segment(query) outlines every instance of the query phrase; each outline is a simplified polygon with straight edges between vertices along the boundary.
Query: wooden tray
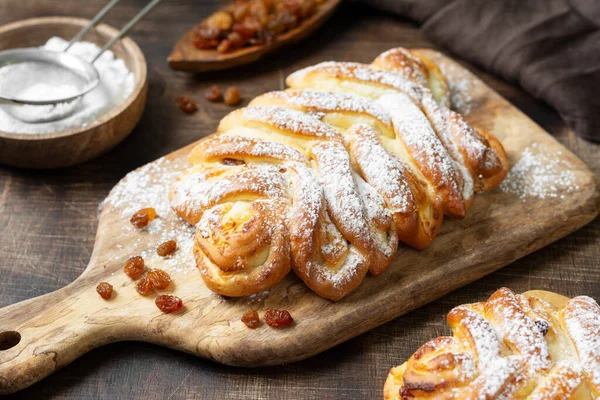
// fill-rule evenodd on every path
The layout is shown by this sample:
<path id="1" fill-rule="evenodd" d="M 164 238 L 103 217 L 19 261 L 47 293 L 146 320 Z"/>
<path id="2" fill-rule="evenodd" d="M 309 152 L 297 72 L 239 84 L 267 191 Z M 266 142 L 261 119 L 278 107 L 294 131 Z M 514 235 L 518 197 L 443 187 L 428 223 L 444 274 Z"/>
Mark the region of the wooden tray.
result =
<path id="1" fill-rule="evenodd" d="M 582 162 L 527 117 L 459 65 L 434 52 L 426 51 L 427 55 L 440 64 L 453 85 L 462 89 L 463 99 L 458 99 L 470 122 L 495 134 L 505 146 L 513 166 L 526 149 L 546 154 L 547 167 L 566 175 L 557 176 L 553 196 L 524 198 L 501 188 L 476 197 L 465 220 L 446 220 L 439 235 L 430 248 L 422 253 L 402 246 L 393 265 L 379 278 L 368 277 L 356 291 L 336 304 L 316 296 L 293 273 L 268 292 L 240 299 L 225 299 L 207 290 L 193 264 L 190 247 L 182 238 L 189 238 L 194 230 L 171 213 L 163 200 L 154 205 L 180 170 L 185 167 L 185 157 L 191 145 L 143 167 L 129 175 L 116 186 L 102 209 L 94 250 L 88 267 L 76 281 L 61 290 L 0 309 L 0 394 L 17 391 L 45 377 L 95 347 L 122 340 L 138 340 L 159 344 L 230 365 L 253 366 L 287 363 L 312 356 L 416 308 L 536 250 L 583 226 L 598 215 L 600 207 L 599 181 Z M 154 304 L 155 294 L 144 298 L 135 292 L 134 283 L 121 270 L 127 257 L 142 253 L 149 266 L 169 270 L 175 282 L 167 291 L 183 298 L 184 310 L 174 314 L 162 314 Z M 241 315 L 250 307 L 261 309 L 275 307 L 289 310 L 297 322 L 288 329 L 273 329 L 263 324 L 256 330 L 247 329 L 240 321 Z M 140 206 L 156 206 L 160 216 L 146 231 L 133 230 L 127 219 Z M 155 245 L 170 237 L 176 237 L 182 245 L 174 259 L 162 260 L 154 254 Z M 95 293 L 95 285 L 105 280 L 114 285 L 117 295 L 105 302 Z"/>

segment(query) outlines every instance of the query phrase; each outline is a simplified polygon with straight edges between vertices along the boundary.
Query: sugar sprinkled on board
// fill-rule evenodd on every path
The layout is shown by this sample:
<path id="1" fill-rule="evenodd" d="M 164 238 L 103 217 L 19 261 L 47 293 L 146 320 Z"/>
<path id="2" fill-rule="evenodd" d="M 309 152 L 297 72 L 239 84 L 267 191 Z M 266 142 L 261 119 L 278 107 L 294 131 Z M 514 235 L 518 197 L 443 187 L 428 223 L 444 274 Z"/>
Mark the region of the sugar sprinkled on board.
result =
<path id="1" fill-rule="evenodd" d="M 452 109 L 465 116 L 470 114 L 472 110 L 472 99 L 471 94 L 474 91 L 472 82 L 459 66 L 453 62 L 450 62 L 444 59 L 435 61 L 442 72 L 447 78 L 450 94 L 450 98 Z"/>
<path id="2" fill-rule="evenodd" d="M 523 202 L 530 198 L 544 199 L 547 198 L 564 198 L 564 193 L 570 193 L 581 188 L 577 185 L 575 173 L 572 170 L 572 165 L 567 161 L 558 157 L 563 153 L 560 151 L 551 153 L 543 146 L 537 143 L 533 143 L 524 150 L 519 160 L 511 169 L 506 178 L 498 188 L 504 192 L 518 196 Z"/>
<path id="3" fill-rule="evenodd" d="M 116 58 L 113 52 L 107 50 L 94 64 L 100 74 L 100 85 L 84 96 L 81 102 L 73 112 L 65 118 L 55 121 L 36 123 L 30 123 L 19 120 L 0 108 L 0 131 L 27 134 L 37 134 L 57 132 L 73 128 L 85 127 L 126 99 L 133 91 L 135 79 L 133 72 L 129 71 L 123 60 Z M 67 51 L 88 61 L 92 60 L 101 49 L 96 44 L 88 42 L 77 42 Z M 41 49 L 53 51 L 61 51 L 67 46 L 68 42 L 58 37 L 51 37 Z M 43 93 L 51 87 L 46 82 L 42 82 L 34 88 L 35 94 L 38 99 L 49 99 L 48 93 Z M 62 95 L 66 96 L 73 92 L 73 88 L 63 84 L 58 89 L 63 91 Z M 29 108 L 33 113 L 41 107 L 52 107 L 50 106 L 23 106 Z"/>
<path id="4" fill-rule="evenodd" d="M 193 258 L 193 240 L 196 228 L 181 219 L 173 212 L 169 203 L 168 194 L 170 186 L 184 166 L 182 161 L 172 161 L 166 158 L 162 158 L 129 173 L 113 190 L 100 206 L 101 211 L 106 205 L 114 208 L 123 222 L 124 235 L 131 235 L 138 230 L 129 224 L 129 218 L 137 211 L 143 208 L 150 207 L 155 209 L 158 216 L 148 226 L 146 232 L 159 244 L 169 240 L 175 240 L 177 244 L 177 251 L 171 256 L 164 258 L 157 255 L 155 245 L 146 246 L 140 238 L 126 245 L 120 244 L 116 248 L 126 257 L 139 255 L 143 257 L 147 265 L 186 275 L 191 271 L 195 271 L 195 262 Z M 116 256 L 114 261 L 123 261 L 120 256 Z"/>

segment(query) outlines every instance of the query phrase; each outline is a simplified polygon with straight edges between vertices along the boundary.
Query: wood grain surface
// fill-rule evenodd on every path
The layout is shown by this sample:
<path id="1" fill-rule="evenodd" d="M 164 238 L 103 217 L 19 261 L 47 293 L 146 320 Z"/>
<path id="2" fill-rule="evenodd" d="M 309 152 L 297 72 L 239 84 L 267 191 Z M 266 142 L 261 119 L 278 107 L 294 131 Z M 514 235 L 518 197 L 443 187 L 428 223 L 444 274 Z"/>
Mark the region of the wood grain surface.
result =
<path id="1" fill-rule="evenodd" d="M 164 61 L 174 41 L 187 29 L 210 11 L 215 4 L 191 1 L 167 1 L 140 26 L 134 36 L 146 54 L 150 65 L 150 100 L 141 124 L 123 144 L 102 158 L 77 167 L 41 173 L 0 168 L 0 269 L 3 275 L 0 287 L 0 307 L 59 289 L 72 281 L 82 272 L 90 256 L 97 223 L 96 208 L 109 190 L 126 172 L 212 132 L 218 121 L 230 108 L 203 102 L 201 91 L 215 83 L 239 86 L 245 101 L 265 91 L 282 88 L 282 77 L 295 69 L 327 59 L 369 61 L 377 54 L 393 46 L 432 47 L 410 23 L 358 6 L 346 5 L 311 39 L 262 62 L 242 69 L 198 78 L 171 72 Z M 596 221 L 562 240 L 433 303 L 313 358 L 289 365 L 252 369 L 228 367 L 156 346 L 133 342 L 110 345 L 89 353 L 45 380 L 10 398 L 138 398 L 153 399 L 176 398 L 379 398 L 388 369 L 404 360 L 426 340 L 450 332 L 445 324 L 445 314 L 454 305 L 483 299 L 501 285 L 517 291 L 540 288 L 570 295 L 587 294 L 599 299 L 600 221 Z M 554 112 L 517 89 L 477 71 L 478 75 L 582 158 L 598 175 L 600 171 L 599 146 L 581 140 L 566 130 Z M 0 3 L 0 21 L 4 23 L 31 16 L 73 13 L 75 9 L 83 16 L 91 16 L 102 2 L 6 0 Z M 191 94 L 198 99 L 202 110 L 191 116 L 179 113 L 172 100 L 179 94 Z M 125 1 L 107 22 L 117 26 L 133 15 L 144 1 Z"/>

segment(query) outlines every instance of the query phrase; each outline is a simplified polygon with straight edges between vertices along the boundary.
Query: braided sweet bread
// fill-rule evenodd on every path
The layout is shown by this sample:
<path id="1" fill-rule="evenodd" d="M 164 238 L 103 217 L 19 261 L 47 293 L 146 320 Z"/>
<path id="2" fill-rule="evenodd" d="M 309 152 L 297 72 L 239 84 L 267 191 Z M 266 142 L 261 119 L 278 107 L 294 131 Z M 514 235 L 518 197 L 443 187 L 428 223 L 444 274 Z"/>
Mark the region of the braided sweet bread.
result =
<path id="1" fill-rule="evenodd" d="M 171 204 L 176 213 L 188 222 L 197 226 L 194 251 L 197 264 L 208 287 L 215 292 L 229 296 L 242 296 L 269 289 L 292 269 L 316 294 L 338 301 L 358 286 L 368 272 L 378 276 L 390 265 L 400 242 L 418 249 L 426 248 L 438 232 L 444 215 L 463 219 L 475 193 L 493 188 L 502 181 L 508 170 L 506 155 L 497 139 L 468 125 L 460 115 L 449 109 L 448 86 L 441 72 L 433 63 L 406 49 L 393 49 L 379 56 L 372 65 L 327 62 L 301 70 L 288 77 L 289 90 L 268 93 L 254 99 L 249 106 L 232 112 L 221 121 L 217 133 L 201 141 L 189 154 L 190 168 L 174 183 L 170 194 Z"/>
<path id="2" fill-rule="evenodd" d="M 422 346 L 407 362 L 391 370 L 384 388 L 384 399 L 513 399 L 546 400 L 573 399 L 596 399 L 600 394 L 600 308 L 594 300 L 585 296 L 569 299 L 551 292 L 537 291 L 516 295 L 508 289 L 502 287 L 485 302 L 465 305 L 454 308 L 448 315 L 447 320 L 454 333 L 454 337 L 439 337 Z"/>

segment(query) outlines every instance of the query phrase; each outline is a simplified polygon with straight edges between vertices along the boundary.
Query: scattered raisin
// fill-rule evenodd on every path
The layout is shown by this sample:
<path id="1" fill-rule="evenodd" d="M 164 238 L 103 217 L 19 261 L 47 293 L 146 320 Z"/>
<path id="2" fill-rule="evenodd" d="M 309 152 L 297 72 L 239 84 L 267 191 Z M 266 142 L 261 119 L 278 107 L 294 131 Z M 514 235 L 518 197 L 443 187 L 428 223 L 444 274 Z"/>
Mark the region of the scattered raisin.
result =
<path id="1" fill-rule="evenodd" d="M 97 285 L 96 290 L 99 295 L 104 299 L 107 300 L 111 298 L 113 291 L 113 286 L 110 284 L 106 282 L 102 282 Z"/>
<path id="2" fill-rule="evenodd" d="M 148 278 L 152 284 L 152 287 L 159 289 L 164 289 L 168 287 L 171 282 L 171 278 L 168 273 L 162 270 L 158 269 L 153 269 L 148 272 L 147 275 Z"/>
<path id="3" fill-rule="evenodd" d="M 268 309 L 264 315 L 264 319 L 266 324 L 272 327 L 275 327 L 291 325 L 294 321 L 289 312 L 285 310 Z"/>
<path id="4" fill-rule="evenodd" d="M 135 256 L 128 259 L 125 264 L 124 269 L 125 274 L 132 278 L 135 278 L 142 274 L 144 270 L 144 259 L 140 256 Z"/>
<path id="5" fill-rule="evenodd" d="M 547 321 L 543 320 L 536 320 L 535 323 L 542 333 L 544 337 L 548 332 L 549 330 L 549 324 Z"/>
<path id="6" fill-rule="evenodd" d="M 230 106 L 234 106 L 240 103 L 241 97 L 240 98 L 240 93 L 238 89 L 234 87 L 229 87 L 224 94 L 224 103 Z"/>
<path id="7" fill-rule="evenodd" d="M 196 102 L 188 96 L 180 96 L 176 98 L 176 102 L 181 110 L 189 114 L 196 112 L 198 108 Z"/>
<path id="8" fill-rule="evenodd" d="M 148 275 L 144 275 L 138 282 L 136 286 L 136 291 L 143 296 L 146 296 L 153 289 L 153 285 L 151 280 L 148 277 Z"/>
<path id="9" fill-rule="evenodd" d="M 215 102 L 220 101 L 221 97 L 221 94 L 220 89 L 218 85 L 212 85 L 205 93 L 205 98 L 211 102 Z"/>
<path id="10" fill-rule="evenodd" d="M 163 243 L 157 247 L 157 254 L 162 257 L 166 257 L 172 255 L 177 249 L 177 245 L 176 241 L 172 240 Z"/>
<path id="11" fill-rule="evenodd" d="M 181 309 L 183 304 L 181 299 L 175 296 L 169 295 L 161 295 L 156 298 L 155 303 L 160 310 L 165 313 L 169 313 L 177 311 Z"/>
<path id="12" fill-rule="evenodd" d="M 255 310 L 250 309 L 242 316 L 241 320 L 247 327 L 251 329 L 255 329 L 259 324 L 259 315 L 257 311 Z"/>
<path id="13" fill-rule="evenodd" d="M 156 212 L 154 208 L 144 208 L 136 212 L 130 219 L 130 223 L 137 228 L 143 228 L 147 226 L 149 222 L 151 222 L 156 216 Z"/>

